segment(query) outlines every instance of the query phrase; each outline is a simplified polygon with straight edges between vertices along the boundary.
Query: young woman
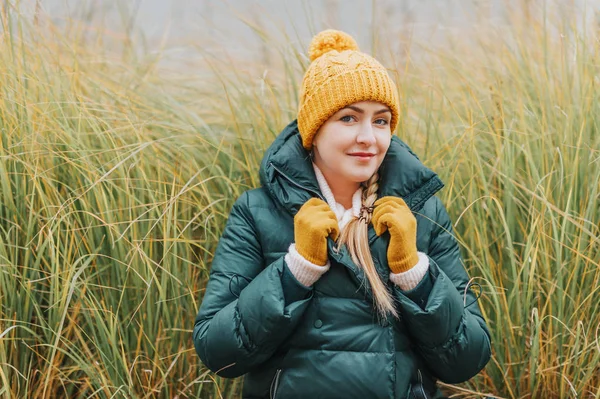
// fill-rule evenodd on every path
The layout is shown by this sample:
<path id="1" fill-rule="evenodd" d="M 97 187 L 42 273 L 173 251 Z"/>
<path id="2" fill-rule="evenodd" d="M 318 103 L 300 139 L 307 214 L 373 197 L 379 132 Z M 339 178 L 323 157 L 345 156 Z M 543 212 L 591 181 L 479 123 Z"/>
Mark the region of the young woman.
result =
<path id="1" fill-rule="evenodd" d="M 463 382 L 478 373 L 490 359 L 490 337 L 475 296 L 468 288 L 468 280 L 446 208 L 434 194 L 444 185 L 394 133 L 398 120 L 397 90 L 382 64 L 359 50 L 354 39 L 341 31 L 325 30 L 313 38 L 310 49 L 311 63 L 303 79 L 298 117 L 283 130 L 265 154 L 260 170 L 261 187 L 243 193 L 234 205 L 217 248 L 203 301 L 195 322 L 193 340 L 200 359 L 211 370 L 224 377 L 244 376 L 243 398 L 442 398 L 434 381 Z"/>

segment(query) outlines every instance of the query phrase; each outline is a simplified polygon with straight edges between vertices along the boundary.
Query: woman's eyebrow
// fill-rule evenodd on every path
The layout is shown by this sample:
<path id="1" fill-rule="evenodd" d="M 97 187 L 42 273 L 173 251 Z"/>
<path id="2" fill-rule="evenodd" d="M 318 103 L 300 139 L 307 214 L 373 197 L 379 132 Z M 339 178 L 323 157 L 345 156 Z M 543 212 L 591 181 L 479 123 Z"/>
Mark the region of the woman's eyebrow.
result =
<path id="1" fill-rule="evenodd" d="M 342 109 L 348 108 L 353 110 L 361 114 L 365 112 L 360 108 L 355 106 L 350 105 L 343 108 Z M 376 115 L 387 112 L 391 113 L 391 112 L 388 107 L 375 112 L 374 115 Z"/>

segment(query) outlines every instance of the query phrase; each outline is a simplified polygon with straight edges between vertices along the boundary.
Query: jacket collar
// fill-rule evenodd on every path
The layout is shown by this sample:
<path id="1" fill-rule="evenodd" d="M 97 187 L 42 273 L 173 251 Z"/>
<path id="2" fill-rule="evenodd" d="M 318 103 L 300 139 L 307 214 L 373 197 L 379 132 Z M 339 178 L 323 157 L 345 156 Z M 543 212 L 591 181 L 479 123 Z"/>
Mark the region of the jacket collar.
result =
<path id="1" fill-rule="evenodd" d="M 325 199 L 319 188 L 318 184 L 309 154 L 302 145 L 296 119 L 284 128 L 265 153 L 260 168 L 260 179 L 262 186 L 266 188 L 271 196 L 294 216 L 302 205 L 309 199 L 314 196 Z M 378 197 L 393 196 L 401 197 L 413 212 L 420 210 L 426 201 L 445 185 L 435 172 L 426 167 L 404 142 L 394 135 L 389 148 L 379 170 L 380 175 Z"/>

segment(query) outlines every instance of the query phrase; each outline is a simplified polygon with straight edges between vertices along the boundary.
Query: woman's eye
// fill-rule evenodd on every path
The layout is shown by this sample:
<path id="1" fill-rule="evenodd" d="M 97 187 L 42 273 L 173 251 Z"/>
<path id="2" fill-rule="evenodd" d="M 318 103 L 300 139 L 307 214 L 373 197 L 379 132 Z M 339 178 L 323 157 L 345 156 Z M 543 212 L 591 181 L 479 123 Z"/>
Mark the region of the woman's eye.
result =
<path id="1" fill-rule="evenodd" d="M 348 119 L 348 120 L 345 118 L 353 118 L 353 117 L 349 115 L 345 115 L 347 116 L 343 116 L 343 117 L 339 119 L 345 122 L 349 122 L 352 121 Z"/>
<path id="2" fill-rule="evenodd" d="M 375 122 L 377 123 L 378 122 L 382 122 L 384 123 L 379 123 L 377 124 L 383 125 L 387 125 L 388 123 L 389 122 L 385 119 L 379 119 Z"/>

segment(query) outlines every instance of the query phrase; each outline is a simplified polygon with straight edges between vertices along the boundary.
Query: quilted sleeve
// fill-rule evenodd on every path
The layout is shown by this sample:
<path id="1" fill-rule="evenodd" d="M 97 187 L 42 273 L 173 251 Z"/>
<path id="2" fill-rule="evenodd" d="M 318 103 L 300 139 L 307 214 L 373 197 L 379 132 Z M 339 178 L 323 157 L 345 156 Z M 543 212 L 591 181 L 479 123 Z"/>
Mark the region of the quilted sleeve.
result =
<path id="1" fill-rule="evenodd" d="M 286 277 L 284 256 L 265 266 L 258 237 L 248 201 L 247 191 L 234 204 L 216 250 L 203 300 L 195 320 L 193 340 L 196 351 L 203 363 L 212 371 L 223 377 L 233 378 L 245 374 L 252 368 L 268 360 L 299 322 L 312 297 L 312 288 L 304 287 L 292 278 Z"/>
<path id="2" fill-rule="evenodd" d="M 438 198 L 434 197 L 436 204 L 436 215 L 428 253 L 433 279 L 433 285 L 423 309 L 410 299 L 399 289 L 395 289 L 400 305 L 400 309 L 415 342 L 417 349 L 425 360 L 431 372 L 440 380 L 447 383 L 456 383 L 466 381 L 478 373 L 489 361 L 491 354 L 490 335 L 475 296 L 471 290 L 465 291 L 469 278 L 461 262 L 461 257 L 458 244 L 454 236 L 451 220 L 444 206 Z"/>

